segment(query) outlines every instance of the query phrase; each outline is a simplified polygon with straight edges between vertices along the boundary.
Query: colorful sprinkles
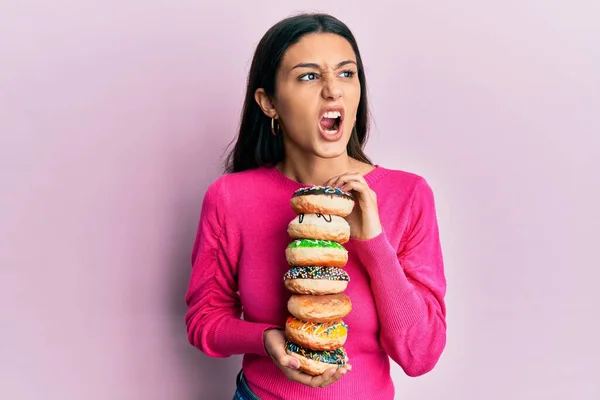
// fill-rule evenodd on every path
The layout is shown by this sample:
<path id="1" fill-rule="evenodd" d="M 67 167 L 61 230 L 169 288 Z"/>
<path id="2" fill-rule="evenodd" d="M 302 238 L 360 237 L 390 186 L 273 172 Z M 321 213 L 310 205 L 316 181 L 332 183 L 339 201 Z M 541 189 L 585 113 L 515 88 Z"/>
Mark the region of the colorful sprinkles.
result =
<path id="1" fill-rule="evenodd" d="M 303 340 L 304 337 L 320 338 L 325 340 L 330 339 L 336 344 L 323 347 L 331 347 L 344 343 L 348 332 L 348 327 L 342 319 L 334 321 L 307 321 L 290 314 L 286 320 L 286 336 L 294 332 L 299 332 L 303 334 L 297 338 L 303 345 L 298 344 L 287 338 L 285 346 L 286 351 L 314 361 L 320 362 L 334 366 L 341 367 L 347 364 L 348 360 L 345 348 L 341 345 L 333 350 L 313 350 L 312 340 Z M 350 276 L 344 269 L 332 266 L 322 266 L 318 265 L 298 266 L 292 266 L 284 275 L 284 280 L 303 279 L 320 279 L 334 281 L 350 281 Z M 341 198 L 354 202 L 354 196 L 350 193 L 335 187 L 329 186 L 316 185 L 300 188 L 293 193 L 292 198 L 314 195 L 320 196 L 326 202 L 334 198 Z M 287 249 L 310 248 L 317 248 L 338 250 L 347 254 L 347 249 L 340 243 L 333 241 L 307 238 L 294 240 L 288 244 Z M 316 214 L 318 218 L 322 218 L 327 222 L 332 222 L 332 215 Z M 298 223 L 303 223 L 305 215 L 301 213 L 298 217 Z"/>
<path id="2" fill-rule="evenodd" d="M 313 322 L 301 320 L 292 316 L 288 316 L 286 323 L 291 329 L 306 332 L 314 336 L 321 337 L 330 337 L 337 338 L 346 336 L 348 332 L 348 327 L 346 323 L 341 320 L 332 322 Z"/>
<path id="3" fill-rule="evenodd" d="M 346 364 L 346 353 L 345 348 L 341 347 L 335 350 L 329 351 L 318 351 L 305 348 L 298 345 L 288 340 L 286 343 L 286 349 L 292 352 L 313 360 L 331 364 L 335 364 L 339 366 L 342 366 Z"/>
<path id="4" fill-rule="evenodd" d="M 350 281 L 350 277 L 346 271 L 340 268 L 336 267 L 314 266 L 307 266 L 303 267 L 294 267 L 288 270 L 284 275 L 284 280 L 293 279 L 319 279 L 341 281 Z"/>

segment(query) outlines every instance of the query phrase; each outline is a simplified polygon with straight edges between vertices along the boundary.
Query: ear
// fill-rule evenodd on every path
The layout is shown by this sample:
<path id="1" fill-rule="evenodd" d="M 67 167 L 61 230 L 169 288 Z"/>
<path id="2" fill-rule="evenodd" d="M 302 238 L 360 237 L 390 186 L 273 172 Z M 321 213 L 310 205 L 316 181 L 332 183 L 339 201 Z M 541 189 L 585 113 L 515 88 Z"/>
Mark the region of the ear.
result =
<path id="1" fill-rule="evenodd" d="M 257 103 L 264 113 L 266 115 L 270 118 L 277 118 L 277 112 L 274 104 L 272 99 L 267 94 L 264 89 L 260 88 L 255 91 L 254 99 Z"/>

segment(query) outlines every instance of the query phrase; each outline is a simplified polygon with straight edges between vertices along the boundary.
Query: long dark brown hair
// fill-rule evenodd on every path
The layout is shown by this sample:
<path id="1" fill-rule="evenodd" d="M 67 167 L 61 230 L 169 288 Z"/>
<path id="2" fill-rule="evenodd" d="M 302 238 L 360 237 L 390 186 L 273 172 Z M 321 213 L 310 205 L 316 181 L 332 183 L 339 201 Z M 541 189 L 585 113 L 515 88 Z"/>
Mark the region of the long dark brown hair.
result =
<path id="1" fill-rule="evenodd" d="M 224 169 L 227 173 L 238 172 L 268 165 L 274 165 L 283 160 L 285 156 L 282 135 L 273 136 L 271 132 L 271 119 L 265 115 L 255 100 L 254 96 L 256 89 L 263 88 L 269 96 L 273 96 L 276 90 L 275 84 L 277 72 L 284 54 L 289 47 L 297 42 L 305 35 L 312 33 L 333 33 L 345 38 L 351 45 L 356 56 L 358 77 L 361 87 L 361 94 L 357 111 L 355 127 L 352 132 L 347 148 L 349 156 L 364 162 L 372 164 L 363 149 L 368 137 L 369 123 L 369 115 L 365 75 L 362 61 L 356 40 L 348 27 L 341 21 L 330 15 L 319 13 L 305 13 L 283 19 L 268 30 L 258 44 L 250 68 L 239 130 L 233 150 L 229 152 L 225 160 Z"/>

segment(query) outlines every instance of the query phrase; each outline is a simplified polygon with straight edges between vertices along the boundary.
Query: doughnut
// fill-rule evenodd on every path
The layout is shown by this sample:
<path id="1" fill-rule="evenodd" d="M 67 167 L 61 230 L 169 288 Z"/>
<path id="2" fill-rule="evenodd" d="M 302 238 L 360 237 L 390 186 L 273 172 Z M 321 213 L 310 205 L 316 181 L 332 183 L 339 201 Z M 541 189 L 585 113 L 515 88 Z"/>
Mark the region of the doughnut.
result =
<path id="1" fill-rule="evenodd" d="M 348 362 L 348 357 L 344 348 L 342 347 L 332 351 L 317 351 L 305 348 L 294 343 L 288 340 L 285 345 L 286 353 L 298 359 L 300 363 L 299 369 L 305 373 L 314 376 L 320 375 L 332 367 L 338 368 L 347 364 Z"/>
<path id="2" fill-rule="evenodd" d="M 348 242 L 350 235 L 350 225 L 345 219 L 337 215 L 331 214 L 318 214 L 299 214 L 289 223 L 287 232 L 292 239 L 313 239 L 334 241 L 341 244 Z"/>
<path id="3" fill-rule="evenodd" d="M 284 274 L 284 285 L 286 289 L 293 293 L 298 294 L 322 295 L 340 293 L 346 290 L 350 280 L 348 273 L 342 269 L 337 267 L 308 266 L 302 267 L 293 267 Z"/>
<path id="4" fill-rule="evenodd" d="M 351 213 L 355 203 L 353 195 L 338 188 L 323 186 L 314 186 L 310 187 L 304 187 L 299 189 L 294 192 L 290 201 L 292 209 L 298 214 L 330 214 L 337 215 L 341 217 L 346 217 Z"/>
<path id="5" fill-rule="evenodd" d="M 303 321 L 316 322 L 330 322 L 339 320 L 347 316 L 352 311 L 352 306 L 350 298 L 343 292 L 338 294 L 332 294 L 316 296 L 310 295 L 300 295 L 296 294 L 291 296 L 288 301 L 287 307 L 289 312 L 295 317 Z"/>
<path id="6" fill-rule="evenodd" d="M 343 346 L 347 339 L 348 329 L 347 325 L 341 320 L 329 322 L 313 322 L 303 321 L 292 316 L 289 316 L 286 321 L 285 328 L 285 334 L 289 340 L 303 347 L 314 350 L 334 350 Z"/>
<path id="7" fill-rule="evenodd" d="M 330 241 L 311 239 L 298 239 L 291 242 L 286 249 L 286 258 L 289 265 L 296 266 L 308 266 L 313 265 L 343 267 L 347 263 L 348 257 L 348 251 L 340 244 L 336 242 Z"/>

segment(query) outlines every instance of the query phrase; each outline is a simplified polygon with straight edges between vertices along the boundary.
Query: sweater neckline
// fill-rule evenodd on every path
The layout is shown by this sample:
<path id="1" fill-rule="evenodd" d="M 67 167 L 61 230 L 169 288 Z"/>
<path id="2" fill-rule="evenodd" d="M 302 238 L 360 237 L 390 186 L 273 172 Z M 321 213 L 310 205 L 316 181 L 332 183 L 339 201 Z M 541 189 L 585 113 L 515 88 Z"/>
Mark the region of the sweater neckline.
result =
<path id="1" fill-rule="evenodd" d="M 269 172 L 274 179 L 280 187 L 294 191 L 300 188 L 310 186 L 302 183 L 301 183 L 290 178 L 283 174 L 279 169 L 274 166 L 264 166 L 262 168 Z M 383 177 L 387 174 L 388 170 L 375 163 L 373 170 L 364 175 L 365 180 L 370 186 L 374 184 Z"/>

